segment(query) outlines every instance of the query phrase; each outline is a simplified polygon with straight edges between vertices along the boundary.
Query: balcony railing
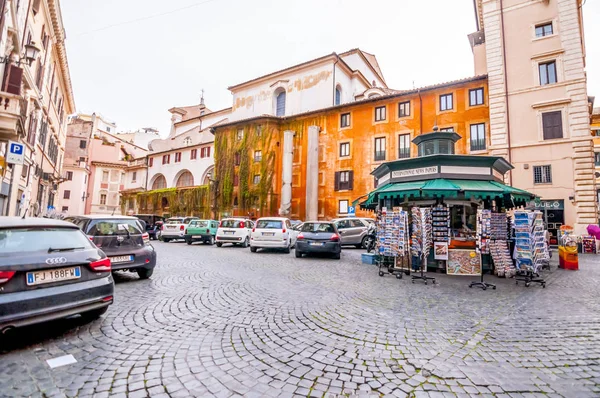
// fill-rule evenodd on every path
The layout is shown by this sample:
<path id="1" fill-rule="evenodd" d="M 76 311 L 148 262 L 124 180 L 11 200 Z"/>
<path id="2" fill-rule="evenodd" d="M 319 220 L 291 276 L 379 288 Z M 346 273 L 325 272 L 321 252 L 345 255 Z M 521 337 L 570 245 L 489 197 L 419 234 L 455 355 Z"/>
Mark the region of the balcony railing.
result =
<path id="1" fill-rule="evenodd" d="M 485 140 L 471 140 L 471 145 L 470 143 L 471 149 L 471 151 L 481 151 L 486 149 L 486 144 Z"/>
<path id="2" fill-rule="evenodd" d="M 375 151 L 374 161 L 384 161 L 386 158 L 386 151 Z"/>

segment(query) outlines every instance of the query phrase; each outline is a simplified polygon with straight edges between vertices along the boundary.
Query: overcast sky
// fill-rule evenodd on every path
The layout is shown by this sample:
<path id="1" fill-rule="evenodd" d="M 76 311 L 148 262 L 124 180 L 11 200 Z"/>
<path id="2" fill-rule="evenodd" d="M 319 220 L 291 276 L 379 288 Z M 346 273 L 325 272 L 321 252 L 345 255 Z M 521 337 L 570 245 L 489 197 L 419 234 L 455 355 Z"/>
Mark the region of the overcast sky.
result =
<path id="1" fill-rule="evenodd" d="M 67 48 L 77 110 L 81 112 L 97 112 L 116 122 L 119 131 L 153 126 L 167 135 L 170 127 L 170 107 L 198 104 L 201 90 L 205 89 L 205 103 L 212 111 L 231 106 L 231 95 L 226 87 L 333 52 L 341 52 L 357 47 L 376 55 L 389 87 L 399 89 L 438 83 L 473 75 L 472 55 L 467 35 L 476 29 L 472 0 L 277 0 L 61 0 L 67 38 Z M 600 105 L 600 0 L 587 0 L 584 9 L 587 48 L 588 94 L 598 96 L 596 107 Z"/>

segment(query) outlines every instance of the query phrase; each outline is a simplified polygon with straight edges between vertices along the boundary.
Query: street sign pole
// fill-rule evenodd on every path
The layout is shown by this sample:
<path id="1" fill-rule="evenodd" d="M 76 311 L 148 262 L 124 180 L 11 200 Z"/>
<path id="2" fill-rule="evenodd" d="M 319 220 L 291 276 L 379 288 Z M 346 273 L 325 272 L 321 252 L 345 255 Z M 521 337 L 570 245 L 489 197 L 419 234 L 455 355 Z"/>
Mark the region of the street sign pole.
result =
<path id="1" fill-rule="evenodd" d="M 24 145 L 13 141 L 8 141 L 8 147 L 6 159 L 6 164 L 12 164 L 11 176 L 11 180 L 9 188 L 9 193 L 8 197 L 6 215 L 10 215 L 11 204 L 12 194 L 15 177 L 16 169 L 15 165 L 19 164 L 24 165 Z"/>
<path id="2" fill-rule="evenodd" d="M 10 182 L 8 195 L 7 206 L 5 215 L 10 217 L 11 201 L 13 188 L 15 171 L 15 166 L 14 163 L 11 172 L 11 178 Z"/>

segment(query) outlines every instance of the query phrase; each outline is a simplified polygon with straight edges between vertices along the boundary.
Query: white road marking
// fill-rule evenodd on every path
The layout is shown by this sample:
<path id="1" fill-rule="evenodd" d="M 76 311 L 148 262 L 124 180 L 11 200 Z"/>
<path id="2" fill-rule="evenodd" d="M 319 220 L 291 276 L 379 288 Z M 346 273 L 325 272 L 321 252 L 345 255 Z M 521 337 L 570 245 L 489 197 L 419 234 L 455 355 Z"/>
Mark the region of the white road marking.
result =
<path id="1" fill-rule="evenodd" d="M 77 362 L 73 355 L 67 355 L 50 359 L 46 361 L 50 367 L 51 369 L 56 368 L 62 366 L 69 365 Z"/>

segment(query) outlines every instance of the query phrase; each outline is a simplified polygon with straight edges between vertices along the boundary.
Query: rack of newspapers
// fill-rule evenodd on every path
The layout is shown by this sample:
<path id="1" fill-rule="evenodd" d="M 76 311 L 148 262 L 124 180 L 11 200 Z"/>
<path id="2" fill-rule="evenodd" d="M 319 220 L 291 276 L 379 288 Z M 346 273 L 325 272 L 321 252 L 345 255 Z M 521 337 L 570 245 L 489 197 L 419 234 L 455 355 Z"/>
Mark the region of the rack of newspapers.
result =
<path id="1" fill-rule="evenodd" d="M 432 213 L 431 208 L 425 208 L 413 207 L 411 210 L 412 221 L 411 250 L 411 255 L 418 259 L 418 263 L 420 272 L 418 275 L 412 275 L 412 284 L 416 280 L 420 280 L 427 284 L 428 280 L 432 280 L 435 285 L 435 278 L 426 276 L 425 274 L 427 266 L 427 258 L 431 249 L 433 244 L 432 239 Z"/>
<path id="2" fill-rule="evenodd" d="M 489 246 L 492 259 L 494 266 L 494 271 L 497 276 L 500 277 L 510 278 L 516 275 L 516 270 L 510 252 L 508 240 L 509 236 L 509 220 L 506 213 L 491 213 L 490 228 L 490 237 Z"/>
<path id="3" fill-rule="evenodd" d="M 514 215 L 515 239 L 516 267 L 518 275 L 515 279 L 517 284 L 521 281 L 525 282 L 525 286 L 529 287 L 532 282 L 540 284 L 545 289 L 545 280 L 539 276 L 539 272 L 549 259 L 548 251 L 544 237 L 544 226 L 541 212 L 537 211 L 516 211 Z"/>
<path id="4" fill-rule="evenodd" d="M 483 264 L 483 258 L 485 256 L 490 256 L 491 219 L 492 215 L 491 210 L 479 209 L 477 212 L 476 244 L 476 251 L 481 259 L 481 264 Z M 485 290 L 490 287 L 496 289 L 495 285 L 484 281 L 483 270 L 483 265 L 481 266 L 480 273 L 480 281 L 472 281 L 469 286 L 471 288 L 475 286 L 479 287 Z"/>
<path id="5" fill-rule="evenodd" d="M 407 212 L 400 209 L 395 209 L 390 212 L 383 208 L 377 219 L 377 254 L 376 263 L 378 267 L 379 276 L 383 276 L 387 274 L 395 275 L 398 279 L 402 278 L 403 273 L 409 272 L 408 249 L 409 234 L 408 225 L 408 216 Z"/>

